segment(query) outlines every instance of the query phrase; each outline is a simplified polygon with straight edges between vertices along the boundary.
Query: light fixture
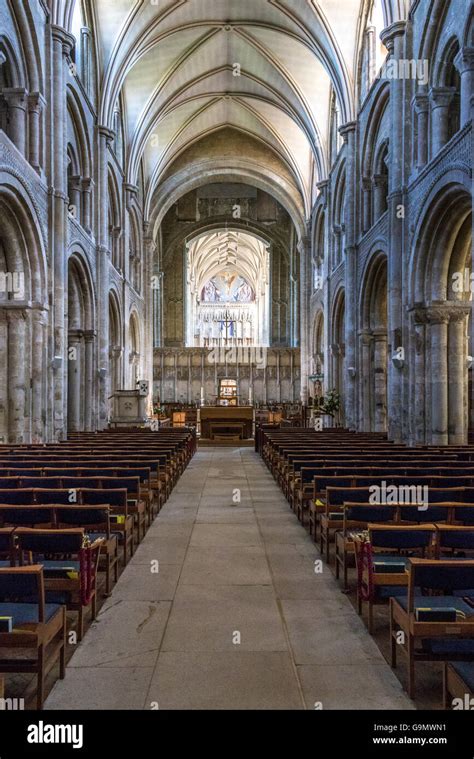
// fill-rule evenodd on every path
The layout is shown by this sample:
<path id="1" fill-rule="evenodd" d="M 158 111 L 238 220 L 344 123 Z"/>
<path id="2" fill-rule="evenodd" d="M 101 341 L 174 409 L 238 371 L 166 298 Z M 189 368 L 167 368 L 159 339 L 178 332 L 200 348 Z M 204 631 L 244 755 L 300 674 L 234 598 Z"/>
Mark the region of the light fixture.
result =
<path id="1" fill-rule="evenodd" d="M 51 366 L 54 371 L 58 370 L 62 367 L 63 359 L 61 356 L 54 356 L 54 357 L 51 361 Z"/>
<path id="2" fill-rule="evenodd" d="M 356 375 L 356 368 L 354 367 L 348 367 L 347 371 L 352 380 L 353 379 L 354 379 Z"/>
<path id="3" fill-rule="evenodd" d="M 107 369 L 105 368 L 100 368 L 98 371 L 98 375 L 100 379 L 105 379 L 107 375 Z"/>
<path id="4" fill-rule="evenodd" d="M 405 366 L 405 362 L 404 358 L 401 358 L 398 352 L 397 352 L 393 354 L 392 359 L 391 359 L 393 364 L 398 370 L 402 370 Z"/>

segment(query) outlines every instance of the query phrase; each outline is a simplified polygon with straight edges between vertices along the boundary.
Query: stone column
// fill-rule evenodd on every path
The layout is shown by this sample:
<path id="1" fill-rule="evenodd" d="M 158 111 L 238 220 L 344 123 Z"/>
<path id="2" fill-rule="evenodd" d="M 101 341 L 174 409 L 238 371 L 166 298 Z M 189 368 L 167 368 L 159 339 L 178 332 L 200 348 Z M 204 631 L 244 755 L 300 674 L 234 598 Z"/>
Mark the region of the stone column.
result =
<path id="1" fill-rule="evenodd" d="M 448 405 L 449 419 L 448 428 L 450 445 L 463 445 L 467 443 L 467 429 L 465 425 L 466 418 L 467 394 L 466 336 L 466 322 L 469 312 L 469 306 L 450 309 L 450 318 L 448 332 Z"/>
<path id="2" fill-rule="evenodd" d="M 341 127 L 339 131 L 343 138 L 346 146 L 346 182 L 344 222 L 344 227 L 346 235 L 345 242 L 345 358 L 343 365 L 343 374 L 345 421 L 350 428 L 357 429 L 356 384 L 357 369 L 356 346 L 357 322 L 357 262 L 355 242 L 356 236 L 355 223 L 356 169 L 356 122 L 349 122 Z"/>
<path id="3" fill-rule="evenodd" d="M 418 170 L 425 166 L 428 160 L 428 149 L 429 109 L 429 97 L 425 94 L 419 94 L 414 97 L 415 109 L 417 116 L 417 159 L 416 163 Z"/>
<path id="4" fill-rule="evenodd" d="M 83 332 L 80 330 L 69 331 L 68 358 L 68 431 L 73 432 L 81 431 L 82 427 L 81 408 L 81 389 L 83 379 L 81 369 L 81 351 L 83 336 Z"/>
<path id="5" fill-rule="evenodd" d="M 361 396 L 361 415 L 359 421 L 359 429 L 362 431 L 371 431 L 371 351 L 372 335 L 370 330 L 363 330 L 360 335 L 360 370 L 361 376 L 359 385 L 359 389 Z"/>
<path id="6" fill-rule="evenodd" d="M 156 318 L 156 307 L 160 308 L 159 299 L 160 295 L 155 286 L 156 284 L 160 285 L 160 279 L 155 280 L 155 271 L 157 248 L 156 244 L 152 236 L 149 232 L 149 228 L 147 224 L 144 230 L 144 248 L 145 258 L 143 292 L 145 303 L 144 323 L 150 327 L 144 331 L 145 338 L 144 353 L 145 357 L 144 364 L 145 377 L 149 382 L 150 391 L 148 401 L 149 410 L 152 411 L 153 399 L 153 382 L 154 378 L 153 373 L 154 321 Z"/>
<path id="7" fill-rule="evenodd" d="M 463 47 L 456 56 L 454 63 L 458 70 L 461 78 L 461 103 L 460 124 L 462 128 L 471 118 L 470 105 L 470 101 L 474 88 L 474 47 Z"/>
<path id="8" fill-rule="evenodd" d="M 404 205 L 404 177 L 409 160 L 404 151 L 404 115 L 405 111 L 404 90 L 404 81 L 400 78 L 390 79 L 390 135 L 389 139 L 391 160 L 389 178 L 388 212 L 389 216 L 388 287 L 388 351 L 390 358 L 398 347 L 403 347 L 403 295 L 402 291 L 403 273 L 404 223 L 400 210 Z M 388 436 L 396 442 L 402 442 L 404 434 L 404 419 L 402 410 L 404 406 L 403 392 L 404 388 L 403 373 L 389 360 L 387 399 Z M 382 32 L 381 38 L 394 62 L 404 58 L 404 46 L 406 22 L 397 20 Z"/>
<path id="9" fill-rule="evenodd" d="M 4 308 L 0 308 L 0 444 L 6 444 L 8 440 L 9 405 L 8 392 L 8 322 L 7 315 L 8 311 Z"/>
<path id="10" fill-rule="evenodd" d="M 333 269 L 340 263 L 342 256 L 342 227 L 339 225 L 333 225 L 333 238 L 334 242 L 333 261 Z"/>
<path id="11" fill-rule="evenodd" d="M 82 225 L 85 231 L 90 235 L 92 228 L 92 192 L 94 184 L 92 178 L 84 178 L 81 185 L 82 191 Z"/>
<path id="12" fill-rule="evenodd" d="M 33 168 L 39 173 L 43 164 L 43 146 L 42 117 L 43 111 L 46 101 L 40 93 L 32 93 L 28 99 L 29 146 L 29 161 Z"/>
<path id="13" fill-rule="evenodd" d="M 410 367 L 410 395 L 409 402 L 411 411 L 410 418 L 410 443 L 421 445 L 427 443 L 427 427 L 426 410 L 430 401 L 428 375 L 426 369 L 426 356 L 429 346 L 426 334 L 427 326 L 427 314 L 425 309 L 421 308 L 412 311 L 412 348 L 413 363 Z"/>
<path id="14" fill-rule="evenodd" d="M 432 156 L 435 156 L 439 151 L 447 142 L 449 138 L 449 108 L 456 90 L 451 87 L 439 87 L 430 89 L 431 111 L 431 134 Z"/>
<path id="15" fill-rule="evenodd" d="M 24 310 L 7 310 L 8 330 L 8 389 L 9 411 L 9 442 L 16 444 L 25 442 L 26 387 L 25 383 L 26 345 L 26 315 Z"/>
<path id="16" fill-rule="evenodd" d="M 431 414 L 431 445 L 448 445 L 448 330 L 449 314 L 445 308 L 429 308 L 428 313 L 430 332 L 431 356 L 431 375 L 425 379 L 431 383 L 431 399 L 432 403 Z"/>
<path id="17" fill-rule="evenodd" d="M 308 270 L 311 259 L 311 243 L 309 237 L 304 237 L 298 243 L 298 249 L 300 256 L 300 332 L 301 336 L 300 341 L 301 365 L 301 402 L 307 405 L 308 398 L 309 352 L 308 348 L 309 342 L 309 327 L 308 323 L 309 307 L 309 293 Z"/>
<path id="18" fill-rule="evenodd" d="M 75 219 L 79 223 L 81 223 L 81 206 L 82 180 L 80 176 L 72 176 L 70 179 L 68 188 L 69 202 L 69 206 L 68 208 L 70 216 Z"/>
<path id="19" fill-rule="evenodd" d="M 90 98 L 91 93 L 90 78 L 90 66 L 91 62 L 90 49 L 90 29 L 84 26 L 81 30 L 81 38 L 80 42 L 81 46 L 81 54 L 80 58 L 81 62 L 81 69 L 80 74 L 82 83 L 87 94 Z"/>
<path id="20" fill-rule="evenodd" d="M 66 59 L 75 43 L 74 37 L 60 27 L 52 26 L 52 95 L 53 105 L 51 115 L 54 144 L 50 147 L 53 187 L 51 201 L 51 213 L 52 219 L 51 232 L 54 281 L 52 293 L 53 311 L 53 356 L 57 358 L 61 366 L 54 372 L 53 379 L 54 383 L 53 388 L 54 397 L 53 406 L 53 440 L 64 439 L 67 433 L 65 421 L 67 414 L 66 398 L 67 366 L 66 354 L 67 348 L 67 335 L 65 329 L 65 321 L 67 290 L 67 205 L 68 201 L 67 190 L 67 157 L 65 136 L 66 112 Z"/>
<path id="21" fill-rule="evenodd" d="M 386 432 L 387 426 L 387 335 L 384 333 L 374 333 L 374 340 L 373 376 L 374 386 L 374 430 L 377 432 Z"/>
<path id="22" fill-rule="evenodd" d="M 32 370 L 31 374 L 32 388 L 32 442 L 35 443 L 45 442 L 46 434 L 46 421 L 45 417 L 46 401 L 45 385 L 46 369 L 46 365 L 45 361 L 47 340 L 46 330 L 47 322 L 47 315 L 45 311 L 35 310 L 31 312 L 32 356 Z"/>
<path id="23" fill-rule="evenodd" d="M 371 227 L 371 193 L 372 185 L 370 177 L 362 177 L 362 187 L 363 199 L 362 203 L 363 207 L 363 225 L 362 232 L 365 234 Z"/>
<path id="24" fill-rule="evenodd" d="M 84 426 L 86 431 L 94 431 L 96 427 L 94 415 L 93 401 L 96 395 L 96 387 L 94 370 L 95 364 L 94 358 L 95 356 L 95 346 L 96 332 L 93 330 L 88 330 L 84 332 L 85 351 L 84 364 L 85 407 L 84 410 Z"/>
<path id="25" fill-rule="evenodd" d="M 109 370 L 109 280 L 110 252 L 108 247 L 108 152 L 110 143 L 113 139 L 113 132 L 104 126 L 98 126 L 98 158 L 99 162 L 98 177 L 98 190 L 96 200 L 99 210 L 99 244 L 97 248 L 98 264 L 98 280 L 97 284 L 98 298 L 98 343 L 99 365 L 101 379 L 99 387 L 99 413 L 98 426 L 100 430 L 107 426 L 108 416 L 108 385 L 112 386 L 111 378 L 107 381 Z"/>
<path id="26" fill-rule="evenodd" d="M 26 126 L 26 114 L 28 102 L 28 94 L 26 89 L 22 88 L 3 88 L 3 96 L 8 105 L 9 133 L 9 137 L 16 146 L 22 155 L 26 156 L 27 135 Z"/>
<path id="27" fill-rule="evenodd" d="M 387 208 L 387 188 L 388 176 L 381 174 L 377 174 L 373 176 L 374 192 L 374 224 L 383 214 Z"/>

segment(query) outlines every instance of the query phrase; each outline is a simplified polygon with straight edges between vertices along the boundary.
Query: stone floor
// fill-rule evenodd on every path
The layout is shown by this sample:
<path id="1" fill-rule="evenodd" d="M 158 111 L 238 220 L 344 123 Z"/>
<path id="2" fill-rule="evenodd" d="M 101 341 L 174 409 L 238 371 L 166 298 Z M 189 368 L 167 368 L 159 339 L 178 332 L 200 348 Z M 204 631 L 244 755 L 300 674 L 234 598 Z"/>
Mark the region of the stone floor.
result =
<path id="1" fill-rule="evenodd" d="M 207 448 L 199 450 L 122 576 L 112 594 L 68 665 L 66 679 L 55 684 L 45 708 L 92 709 L 389 709 L 414 708 L 346 596 L 342 594 L 328 567 L 317 573 L 318 552 L 304 529 L 300 526 L 258 455 L 249 448 Z"/>

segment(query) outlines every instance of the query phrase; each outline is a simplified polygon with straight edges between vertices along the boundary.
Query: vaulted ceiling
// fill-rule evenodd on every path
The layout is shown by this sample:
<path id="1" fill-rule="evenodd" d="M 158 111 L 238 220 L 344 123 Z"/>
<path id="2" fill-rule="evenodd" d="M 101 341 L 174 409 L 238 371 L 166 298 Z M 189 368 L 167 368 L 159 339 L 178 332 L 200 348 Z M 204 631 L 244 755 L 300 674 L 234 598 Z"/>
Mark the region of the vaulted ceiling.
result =
<path id="1" fill-rule="evenodd" d="M 244 135 L 268 151 L 268 162 L 277 175 L 289 173 L 300 197 L 302 215 L 307 218 L 313 202 L 316 182 L 327 175 L 331 90 L 335 93 L 341 123 L 354 118 L 355 82 L 361 35 L 372 0 L 150 0 L 95 0 L 90 5 L 98 38 L 101 87 L 100 123 L 112 127 L 114 109 L 119 99 L 122 104 L 127 152 L 127 180 L 135 184 L 142 164 L 149 199 L 176 160 L 191 145 L 223 128 L 231 135 Z M 236 158 L 246 158 L 241 155 L 234 136 Z"/>
<path id="2" fill-rule="evenodd" d="M 204 286 L 211 278 L 224 271 L 236 272 L 244 277 L 257 293 L 266 282 L 268 266 L 268 246 L 260 239 L 250 234 L 244 233 L 238 230 L 227 229 L 204 234 L 195 239 L 188 244 L 187 264 L 188 268 L 188 279 L 192 292 L 199 294 Z"/>

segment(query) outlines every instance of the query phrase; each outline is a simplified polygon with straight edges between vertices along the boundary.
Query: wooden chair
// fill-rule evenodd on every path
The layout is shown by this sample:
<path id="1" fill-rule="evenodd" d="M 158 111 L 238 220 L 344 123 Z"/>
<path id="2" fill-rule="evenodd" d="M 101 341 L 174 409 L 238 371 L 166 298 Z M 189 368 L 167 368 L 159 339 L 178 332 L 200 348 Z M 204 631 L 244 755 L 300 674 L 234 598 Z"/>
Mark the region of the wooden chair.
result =
<path id="1" fill-rule="evenodd" d="M 0 671 L 7 673 L 33 673 L 37 675 L 36 708 L 42 710 L 45 694 L 44 689 L 45 677 L 59 660 L 59 675 L 62 680 L 65 676 L 66 617 L 64 605 L 46 603 L 43 572 L 42 565 L 33 565 L 25 567 L 0 568 L 0 616 L 11 617 L 12 632 L 0 632 Z M 17 657 L 19 651 L 29 652 L 30 658 Z"/>
<path id="2" fill-rule="evenodd" d="M 394 521 L 396 517 L 396 507 L 388 505 L 356 504 L 343 504 L 343 514 L 342 529 L 335 532 L 335 574 L 338 581 L 342 572 L 344 592 L 348 589 L 348 570 L 350 561 L 354 567 L 355 557 L 354 540 L 361 531 L 367 529 L 369 523 L 387 524 Z"/>
<path id="3" fill-rule="evenodd" d="M 110 506 L 110 512 L 111 532 L 117 535 L 118 541 L 123 550 L 123 563 L 125 567 L 129 559 L 133 556 L 135 548 L 134 535 L 134 522 L 133 515 L 128 513 L 127 490 L 123 488 L 117 489 L 98 490 L 92 489 L 81 489 L 80 494 L 80 502 L 83 504 L 98 505 L 105 504 Z"/>
<path id="4" fill-rule="evenodd" d="M 448 663 L 446 662 L 444 666 L 443 681 L 443 704 L 445 709 L 452 708 L 454 699 L 458 699 L 461 704 L 460 708 L 471 709 L 474 696 L 474 662 L 458 662 Z"/>
<path id="5" fill-rule="evenodd" d="M 428 524 L 421 526 L 368 524 L 368 540 L 355 537 L 354 542 L 357 576 L 357 608 L 360 616 L 363 612 L 363 605 L 367 603 L 367 625 L 369 632 L 373 633 L 373 609 L 375 605 L 387 604 L 391 596 L 407 592 L 408 578 L 406 570 L 410 555 L 416 555 L 424 557 L 433 551 L 436 537 L 436 526 Z"/>
<path id="6" fill-rule="evenodd" d="M 97 608 L 97 597 L 96 593 L 97 573 L 100 551 L 104 541 L 100 538 L 90 545 L 84 545 L 84 529 L 48 530 L 17 528 L 14 533 L 17 543 L 20 567 L 31 563 L 43 565 L 46 600 L 52 603 L 61 603 L 69 610 L 78 612 L 78 639 L 82 640 L 84 632 L 84 611 L 90 608 L 92 621 L 96 618 Z"/>
<path id="7" fill-rule="evenodd" d="M 474 561 L 433 560 L 413 558 L 408 563 L 408 596 L 394 596 L 390 597 L 390 620 L 391 664 L 394 669 L 397 664 L 397 650 L 401 649 L 406 653 L 408 662 L 408 695 L 413 699 L 415 691 L 415 662 L 420 661 L 474 661 L 474 608 L 469 599 L 474 596 Z M 433 617 L 436 613 L 446 615 L 443 620 L 431 621 L 427 615 L 426 608 Z M 448 620 L 449 613 L 455 615 L 454 619 Z M 424 589 L 422 595 L 415 589 Z M 423 621 L 420 620 L 420 613 L 424 613 Z M 400 639 L 399 632 L 404 633 Z"/>
<path id="8" fill-rule="evenodd" d="M 61 529 L 75 527 L 82 528 L 88 535 L 92 542 L 98 539 L 103 540 L 99 562 L 99 571 L 103 569 L 105 576 L 105 595 L 109 596 L 112 589 L 112 572 L 115 584 L 118 580 L 118 535 L 111 532 L 110 511 L 110 504 L 84 506 L 80 505 L 56 506 L 55 511 L 57 528 Z"/>

